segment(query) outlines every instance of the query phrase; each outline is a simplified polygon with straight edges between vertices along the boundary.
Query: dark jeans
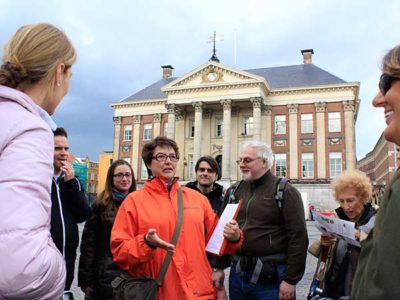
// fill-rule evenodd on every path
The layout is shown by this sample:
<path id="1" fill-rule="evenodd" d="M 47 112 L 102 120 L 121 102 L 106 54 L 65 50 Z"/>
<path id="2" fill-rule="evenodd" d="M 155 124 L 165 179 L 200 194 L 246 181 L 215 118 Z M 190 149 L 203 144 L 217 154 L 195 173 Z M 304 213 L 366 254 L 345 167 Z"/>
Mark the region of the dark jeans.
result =
<path id="1" fill-rule="evenodd" d="M 275 284 L 269 284 L 265 285 L 249 283 L 252 275 L 253 270 L 249 271 L 245 271 L 237 273 L 236 270 L 236 264 L 234 263 L 231 268 L 230 272 L 229 281 L 229 292 L 230 300 L 277 300 L 279 296 L 279 291 L 280 283 L 283 279 L 285 271 L 286 265 L 282 264 L 277 265 L 278 272 L 279 278 L 279 282 Z"/>

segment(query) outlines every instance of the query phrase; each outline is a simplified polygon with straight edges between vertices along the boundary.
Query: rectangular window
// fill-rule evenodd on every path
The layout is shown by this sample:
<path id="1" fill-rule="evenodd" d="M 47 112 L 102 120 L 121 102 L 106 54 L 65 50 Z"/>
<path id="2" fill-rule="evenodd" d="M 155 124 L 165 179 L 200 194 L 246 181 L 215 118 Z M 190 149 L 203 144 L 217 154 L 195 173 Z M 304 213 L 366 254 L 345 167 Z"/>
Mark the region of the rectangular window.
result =
<path id="1" fill-rule="evenodd" d="M 243 117 L 243 129 L 242 134 L 245 135 L 252 135 L 253 133 L 253 117 Z"/>
<path id="2" fill-rule="evenodd" d="M 340 132 L 341 130 L 341 117 L 340 112 L 332 112 L 328 113 L 328 124 L 329 132 Z"/>
<path id="3" fill-rule="evenodd" d="M 287 171 L 286 158 L 286 154 L 275 154 L 275 172 L 276 176 L 285 177 L 286 177 Z"/>
<path id="4" fill-rule="evenodd" d="M 286 132 L 286 115 L 276 115 L 275 118 L 275 134 L 285 134 Z"/>
<path id="5" fill-rule="evenodd" d="M 330 177 L 333 178 L 337 176 L 341 175 L 342 171 L 342 153 L 340 152 L 330 152 L 329 155 L 329 163 L 330 173 Z"/>
<path id="6" fill-rule="evenodd" d="M 313 114 L 301 114 L 301 133 L 313 133 Z"/>
<path id="7" fill-rule="evenodd" d="M 123 140 L 126 141 L 131 141 L 132 137 L 132 125 L 125 125 L 124 127 L 124 131 Z"/>
<path id="8" fill-rule="evenodd" d="M 191 138 L 195 137 L 194 136 L 195 128 L 194 123 L 194 119 L 189 119 L 188 137 Z"/>
<path id="9" fill-rule="evenodd" d="M 312 153 L 303 153 L 302 156 L 302 177 L 305 178 L 313 178 L 314 176 L 314 154 Z"/>
<path id="10" fill-rule="evenodd" d="M 187 164 L 188 170 L 188 179 L 193 179 L 194 177 L 194 168 L 193 155 L 188 155 L 188 166 Z"/>
<path id="11" fill-rule="evenodd" d="M 147 168 L 143 160 L 142 159 L 141 174 L 141 179 L 148 179 L 148 175 Z"/>
<path id="12" fill-rule="evenodd" d="M 148 140 L 152 139 L 152 124 L 144 124 L 143 129 L 143 140 Z"/>
<path id="13" fill-rule="evenodd" d="M 215 121 L 215 136 L 218 137 L 222 137 L 222 132 L 223 120 L 220 118 L 216 118 Z"/>
<path id="14" fill-rule="evenodd" d="M 166 123 L 168 122 L 164 123 L 164 136 L 167 137 L 168 123 Z"/>

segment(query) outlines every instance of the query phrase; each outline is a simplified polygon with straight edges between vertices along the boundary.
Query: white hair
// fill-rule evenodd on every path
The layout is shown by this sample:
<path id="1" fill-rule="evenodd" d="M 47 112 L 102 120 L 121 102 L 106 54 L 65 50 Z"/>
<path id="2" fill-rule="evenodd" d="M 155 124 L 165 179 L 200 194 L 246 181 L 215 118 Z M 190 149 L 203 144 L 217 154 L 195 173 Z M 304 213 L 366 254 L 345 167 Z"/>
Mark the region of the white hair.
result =
<path id="1" fill-rule="evenodd" d="M 257 151 L 259 157 L 263 158 L 267 161 L 268 169 L 269 169 L 273 166 L 274 160 L 273 152 L 270 146 L 266 143 L 259 141 L 248 141 L 243 144 L 242 149 L 243 151 L 247 148 L 252 148 Z"/>

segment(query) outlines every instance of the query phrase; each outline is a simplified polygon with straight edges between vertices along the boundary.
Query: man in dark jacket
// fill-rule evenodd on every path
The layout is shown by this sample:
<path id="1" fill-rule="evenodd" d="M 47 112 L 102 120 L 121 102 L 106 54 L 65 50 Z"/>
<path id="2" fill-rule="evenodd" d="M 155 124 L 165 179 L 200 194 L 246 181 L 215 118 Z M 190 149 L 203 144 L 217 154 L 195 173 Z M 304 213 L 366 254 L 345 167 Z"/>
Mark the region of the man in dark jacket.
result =
<path id="1" fill-rule="evenodd" d="M 195 190 L 201 193 L 207 197 L 213 209 L 216 214 L 220 214 L 223 201 L 223 186 L 215 182 L 219 179 L 219 169 L 218 164 L 215 159 L 210 156 L 202 156 L 196 163 L 195 167 L 196 177 L 196 181 L 186 183 L 186 186 Z M 223 269 L 213 268 L 213 284 L 217 290 L 217 294 L 220 299 L 226 296 L 224 285 L 224 281 L 225 275 Z M 209 253 L 208 258 L 211 263 L 213 256 Z"/>
<path id="2" fill-rule="evenodd" d="M 79 235 L 77 223 L 84 222 L 90 216 L 91 212 L 84 190 L 75 174 L 74 169 L 68 161 L 69 151 L 67 132 L 62 128 L 57 128 L 54 132 L 54 143 L 55 147 L 54 154 L 54 175 L 52 183 L 51 196 L 52 203 L 51 212 L 51 235 L 59 251 L 63 254 L 66 264 L 67 273 L 65 290 L 69 290 L 71 286 L 74 276 L 74 268 L 76 256 L 76 249 L 79 243 Z"/>
<path id="3" fill-rule="evenodd" d="M 305 269 L 308 241 L 303 205 L 300 193 L 289 183 L 284 184 L 282 201 L 276 199 L 279 178 L 272 174 L 270 169 L 273 164 L 273 154 L 271 148 L 266 144 L 255 140 L 244 144 L 238 162 L 243 180 L 238 182 L 226 191 L 224 205 L 230 202 L 237 203 L 240 199 L 242 203 L 237 220 L 244 234 L 244 243 L 237 253 L 232 257 L 232 264 L 229 281 L 229 289 L 230 299 L 236 300 L 243 299 L 295 299 L 295 292 L 296 284 L 302 279 Z"/>

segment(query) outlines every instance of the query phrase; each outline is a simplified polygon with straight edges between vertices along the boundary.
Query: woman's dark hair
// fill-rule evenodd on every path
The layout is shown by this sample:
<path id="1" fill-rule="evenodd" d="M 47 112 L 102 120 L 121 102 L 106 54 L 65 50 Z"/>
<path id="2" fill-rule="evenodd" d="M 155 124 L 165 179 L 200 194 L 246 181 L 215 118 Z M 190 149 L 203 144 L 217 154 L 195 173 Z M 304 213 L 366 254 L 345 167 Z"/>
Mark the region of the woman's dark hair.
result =
<path id="1" fill-rule="evenodd" d="M 175 141 L 166 137 L 162 136 L 158 136 L 149 142 L 144 145 L 142 151 L 142 158 L 147 168 L 148 173 L 150 178 L 152 176 L 151 171 L 149 168 L 150 165 L 154 155 L 154 151 L 156 147 L 170 147 L 174 150 L 177 157 L 178 159 L 179 157 L 179 149 Z"/>
<path id="2" fill-rule="evenodd" d="M 136 182 L 133 170 L 130 164 L 126 161 L 122 159 L 121 159 L 114 161 L 111 165 L 108 170 L 106 179 L 105 188 L 98 196 L 97 199 L 97 203 L 102 206 L 108 206 L 111 202 L 112 204 L 112 192 L 114 187 L 113 184 L 113 178 L 114 172 L 117 167 L 121 165 L 125 165 L 129 167 L 132 175 L 132 182 L 131 186 L 128 191 L 130 193 L 136 190 Z"/>
<path id="3" fill-rule="evenodd" d="M 210 156 L 207 155 L 205 156 L 200 157 L 196 163 L 195 167 L 195 171 L 197 172 L 200 164 L 201 162 L 205 162 L 208 163 L 211 168 L 217 175 L 217 180 L 219 180 L 220 179 L 219 168 L 218 164 L 216 160 Z"/>

